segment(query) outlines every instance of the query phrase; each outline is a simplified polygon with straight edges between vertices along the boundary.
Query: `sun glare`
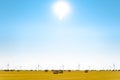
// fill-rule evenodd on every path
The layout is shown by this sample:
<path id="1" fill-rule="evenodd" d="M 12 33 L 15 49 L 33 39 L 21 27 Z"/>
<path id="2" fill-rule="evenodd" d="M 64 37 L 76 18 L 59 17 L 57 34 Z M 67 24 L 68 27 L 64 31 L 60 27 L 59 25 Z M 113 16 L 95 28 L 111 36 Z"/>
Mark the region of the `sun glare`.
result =
<path id="1" fill-rule="evenodd" d="M 58 2 L 54 3 L 53 8 L 53 10 L 56 16 L 61 20 L 66 16 L 67 16 L 70 11 L 70 6 L 67 2 L 63 1 L 56 1 Z"/>

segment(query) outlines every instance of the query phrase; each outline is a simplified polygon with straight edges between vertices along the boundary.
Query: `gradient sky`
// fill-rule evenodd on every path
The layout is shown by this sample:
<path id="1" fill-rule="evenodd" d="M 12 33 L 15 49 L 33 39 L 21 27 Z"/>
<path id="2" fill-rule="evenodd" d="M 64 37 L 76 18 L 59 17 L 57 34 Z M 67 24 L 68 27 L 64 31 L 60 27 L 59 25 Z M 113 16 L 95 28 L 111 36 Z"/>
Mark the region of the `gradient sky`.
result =
<path id="1" fill-rule="evenodd" d="M 96 69 L 102 68 L 106 66 L 109 68 L 114 64 L 119 68 L 120 68 L 120 62 L 119 64 L 120 58 L 120 0 L 66 0 L 71 6 L 71 13 L 65 17 L 63 21 L 61 21 L 55 16 L 51 7 L 58 0 L 0 0 L 0 65 L 4 65 L 4 67 L 8 64 L 16 66 L 35 66 L 39 64 L 43 66 L 45 67 L 43 68 L 61 68 L 61 65 L 65 65 L 67 70 L 68 69 L 75 69 L 78 64 L 80 64 L 82 68 L 88 68 L 89 65 Z"/>

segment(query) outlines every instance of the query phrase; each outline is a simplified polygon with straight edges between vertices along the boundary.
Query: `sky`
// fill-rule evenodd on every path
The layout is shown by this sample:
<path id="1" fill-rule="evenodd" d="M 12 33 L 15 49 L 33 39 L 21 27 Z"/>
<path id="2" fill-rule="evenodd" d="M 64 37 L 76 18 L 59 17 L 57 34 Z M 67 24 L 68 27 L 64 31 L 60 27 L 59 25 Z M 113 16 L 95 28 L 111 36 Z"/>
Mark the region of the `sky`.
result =
<path id="1" fill-rule="evenodd" d="M 63 0 L 65 1 L 70 5 L 71 9 L 71 11 L 62 21 L 58 19 L 58 18 L 53 12 L 52 7 L 55 2 L 60 1 L 58 0 L 0 0 L 0 69 L 6 68 L 6 65 L 9 64 L 11 68 L 18 68 L 22 65 L 22 69 L 29 69 L 36 68 L 38 64 L 41 66 L 41 69 L 59 69 L 63 68 L 63 64 L 65 69 L 77 69 L 77 67 L 79 63 L 81 69 L 87 69 L 91 67 L 91 69 L 111 69 L 113 68 L 113 64 L 115 64 L 117 69 L 120 69 L 120 29 L 120 1 L 118 0 Z"/>

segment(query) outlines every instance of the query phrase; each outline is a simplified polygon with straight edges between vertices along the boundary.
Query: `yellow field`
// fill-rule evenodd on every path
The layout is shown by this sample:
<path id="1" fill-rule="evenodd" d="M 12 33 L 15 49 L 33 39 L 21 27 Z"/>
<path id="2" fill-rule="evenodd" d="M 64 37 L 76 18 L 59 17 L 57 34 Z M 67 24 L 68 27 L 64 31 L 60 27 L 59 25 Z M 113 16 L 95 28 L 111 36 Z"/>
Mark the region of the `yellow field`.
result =
<path id="1" fill-rule="evenodd" d="M 22 71 L 18 72 L 14 71 L 12 72 L 8 72 L 0 71 L 0 80 L 120 80 L 120 71 L 91 71 L 87 73 L 86 73 L 82 71 L 76 71 L 68 72 L 66 71 L 62 74 L 53 74 L 50 70 L 49 72 L 39 71 Z"/>

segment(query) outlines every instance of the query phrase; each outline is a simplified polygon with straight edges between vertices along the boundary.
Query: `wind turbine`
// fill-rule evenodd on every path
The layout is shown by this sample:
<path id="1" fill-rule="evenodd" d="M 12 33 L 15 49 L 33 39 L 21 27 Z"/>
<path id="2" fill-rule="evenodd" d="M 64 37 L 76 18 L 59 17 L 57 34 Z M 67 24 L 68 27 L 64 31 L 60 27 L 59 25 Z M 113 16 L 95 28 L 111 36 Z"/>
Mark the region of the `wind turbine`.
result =
<path id="1" fill-rule="evenodd" d="M 78 64 L 78 70 L 80 70 L 80 64 Z"/>
<path id="2" fill-rule="evenodd" d="M 11 65 L 7 64 L 7 69 L 9 72 L 9 66 Z"/>

